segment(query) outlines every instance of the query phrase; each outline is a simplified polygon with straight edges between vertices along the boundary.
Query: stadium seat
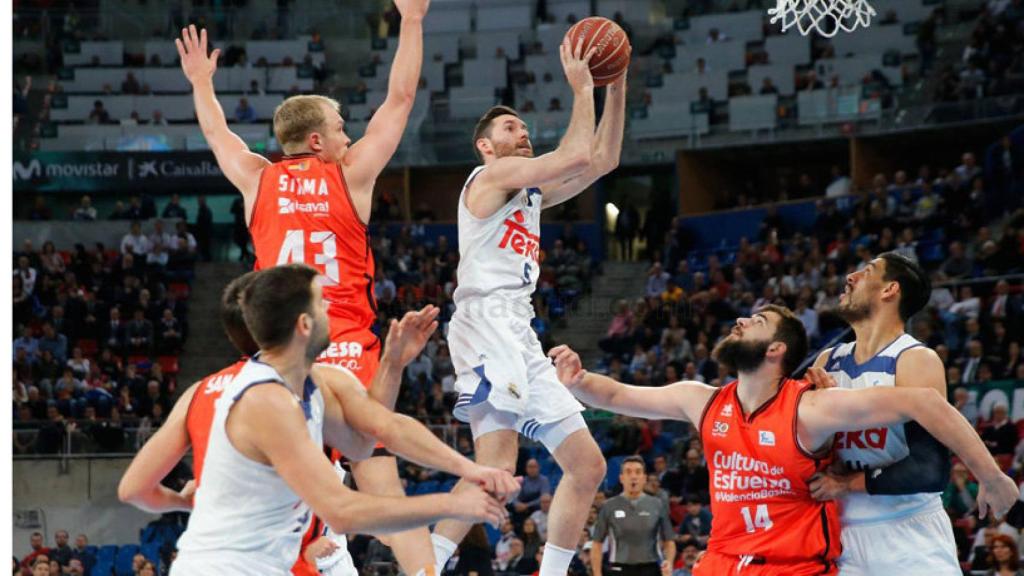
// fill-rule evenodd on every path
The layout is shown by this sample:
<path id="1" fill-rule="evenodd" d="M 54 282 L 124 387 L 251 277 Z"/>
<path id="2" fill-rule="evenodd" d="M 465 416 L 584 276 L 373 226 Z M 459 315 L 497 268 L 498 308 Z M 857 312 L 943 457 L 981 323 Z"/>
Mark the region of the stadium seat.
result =
<path id="1" fill-rule="evenodd" d="M 190 286 L 186 283 L 174 282 L 176 283 L 171 283 L 168 287 L 168 291 L 173 294 L 174 294 L 176 298 L 183 300 L 189 298 L 190 294 Z"/>
<path id="2" fill-rule="evenodd" d="M 159 572 L 160 556 L 160 550 L 163 544 L 162 542 L 152 542 L 147 544 L 143 544 L 140 549 L 141 553 L 157 567 L 157 571 Z"/>
<path id="3" fill-rule="evenodd" d="M 100 563 L 106 562 L 113 563 L 118 551 L 118 546 L 114 545 L 104 545 L 99 548 L 97 556 L 97 561 Z"/>
<path id="4" fill-rule="evenodd" d="M 132 565 L 132 561 L 134 557 L 140 550 L 139 546 L 135 544 L 126 544 L 119 548 L 114 564 L 115 572 L 115 576 L 133 576 Z"/>
<path id="5" fill-rule="evenodd" d="M 603 489 L 608 490 L 618 485 L 621 468 L 623 462 L 628 456 L 616 456 L 607 459 L 607 470 Z"/>
<path id="6" fill-rule="evenodd" d="M 157 362 L 161 367 L 164 374 L 174 376 L 180 371 L 178 356 L 173 355 L 158 356 Z"/>
<path id="7" fill-rule="evenodd" d="M 111 576 L 113 573 L 114 567 L 112 562 L 106 561 L 98 561 L 92 568 L 90 571 L 90 576 Z"/>

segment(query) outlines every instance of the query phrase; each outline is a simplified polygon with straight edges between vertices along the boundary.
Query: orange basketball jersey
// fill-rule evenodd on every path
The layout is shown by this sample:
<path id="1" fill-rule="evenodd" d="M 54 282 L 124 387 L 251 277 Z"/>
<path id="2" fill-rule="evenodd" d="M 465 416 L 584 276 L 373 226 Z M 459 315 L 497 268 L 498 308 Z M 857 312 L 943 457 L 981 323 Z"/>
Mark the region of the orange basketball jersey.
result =
<path id="1" fill-rule="evenodd" d="M 767 567 L 786 565 L 783 574 L 831 574 L 841 550 L 838 508 L 834 502 L 820 503 L 811 498 L 808 484 L 811 477 L 830 463 L 831 454 L 817 457 L 806 452 L 797 440 L 797 408 L 802 394 L 813 387 L 807 382 L 787 379 L 782 382 L 776 395 L 750 415 L 744 414 L 737 395 L 737 382 L 733 382 L 717 391 L 706 407 L 699 428 L 705 451 L 710 478 L 712 529 L 708 547 L 709 553 L 741 559 L 741 563 Z"/>
<path id="2" fill-rule="evenodd" d="M 225 387 L 240 371 L 247 361 L 243 359 L 219 371 L 206 377 L 200 382 L 195 391 L 189 405 L 186 416 L 186 429 L 192 446 L 193 456 L 194 479 L 196 487 L 200 485 L 202 470 L 215 410 L 215 403 L 220 397 Z"/>
<path id="3" fill-rule="evenodd" d="M 284 264 L 301 262 L 314 267 L 326 278 L 323 294 L 332 324 L 332 342 L 335 333 L 364 331 L 369 332 L 376 318 L 376 306 L 373 294 L 374 261 L 366 225 L 361 221 L 352 201 L 340 167 L 309 154 L 288 157 L 265 168 L 261 176 L 259 189 L 249 225 L 255 250 L 257 270 Z"/>

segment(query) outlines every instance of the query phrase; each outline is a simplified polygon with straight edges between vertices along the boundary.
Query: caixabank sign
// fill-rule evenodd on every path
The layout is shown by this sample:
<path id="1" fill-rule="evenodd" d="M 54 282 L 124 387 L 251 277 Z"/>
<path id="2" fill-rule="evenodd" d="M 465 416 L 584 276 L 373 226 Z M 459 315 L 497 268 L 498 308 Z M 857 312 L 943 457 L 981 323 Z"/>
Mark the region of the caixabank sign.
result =
<path id="1" fill-rule="evenodd" d="M 182 192 L 194 187 L 204 187 L 208 193 L 221 188 L 230 189 L 230 184 L 223 176 L 211 152 L 179 153 L 67 152 L 43 152 L 30 155 L 16 155 L 13 164 L 13 184 L 16 191 L 64 192 L 145 190 L 149 192 L 172 191 Z"/>

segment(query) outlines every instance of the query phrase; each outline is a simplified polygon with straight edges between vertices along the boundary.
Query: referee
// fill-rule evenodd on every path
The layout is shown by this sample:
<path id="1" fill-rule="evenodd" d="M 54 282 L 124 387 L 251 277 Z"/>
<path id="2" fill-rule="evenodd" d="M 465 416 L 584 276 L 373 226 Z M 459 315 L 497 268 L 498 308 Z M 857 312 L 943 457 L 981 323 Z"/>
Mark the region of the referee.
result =
<path id="1" fill-rule="evenodd" d="M 670 576 L 676 552 L 673 529 L 667 510 L 661 499 L 642 492 L 646 482 L 645 462 L 638 456 L 630 456 L 623 461 L 619 479 L 624 488 L 622 494 L 606 501 L 600 510 L 595 524 L 591 552 L 591 564 L 594 576 L 603 576 L 603 570 L 607 569 L 610 576 Z M 610 536 L 610 550 L 607 567 L 602 565 L 603 546 L 606 536 Z M 660 539 L 664 560 L 659 559 L 658 546 Z"/>

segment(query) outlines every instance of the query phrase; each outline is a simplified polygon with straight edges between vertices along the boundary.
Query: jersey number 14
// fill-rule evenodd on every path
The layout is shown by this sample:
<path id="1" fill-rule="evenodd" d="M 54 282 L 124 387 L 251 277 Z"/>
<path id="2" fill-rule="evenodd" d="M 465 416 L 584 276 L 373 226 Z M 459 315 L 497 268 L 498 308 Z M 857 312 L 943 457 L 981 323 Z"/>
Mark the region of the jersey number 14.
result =
<path id="1" fill-rule="evenodd" d="M 756 506 L 753 518 L 751 515 L 751 511 L 750 507 L 743 507 L 740 511 L 745 523 L 747 533 L 753 533 L 758 529 L 769 530 L 773 525 L 769 515 L 767 504 L 760 504 Z"/>
<path id="2" fill-rule="evenodd" d="M 307 261 L 305 251 L 306 246 L 305 230 L 287 230 L 277 260 L 277 265 L 283 265 L 291 263 L 303 263 L 311 265 L 322 272 L 332 284 L 340 284 L 340 269 L 337 257 L 337 245 L 335 233 L 327 231 L 309 231 L 309 243 L 313 245 L 321 245 L 319 253 L 315 254 L 312 262 Z"/>

